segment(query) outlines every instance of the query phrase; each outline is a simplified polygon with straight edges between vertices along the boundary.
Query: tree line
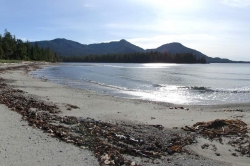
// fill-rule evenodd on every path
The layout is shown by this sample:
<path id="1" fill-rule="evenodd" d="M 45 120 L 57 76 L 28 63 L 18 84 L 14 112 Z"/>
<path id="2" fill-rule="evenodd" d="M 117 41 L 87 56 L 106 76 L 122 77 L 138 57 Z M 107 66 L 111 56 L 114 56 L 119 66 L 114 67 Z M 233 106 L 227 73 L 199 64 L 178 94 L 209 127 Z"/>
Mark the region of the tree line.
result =
<path id="1" fill-rule="evenodd" d="M 20 39 L 16 39 L 16 37 L 6 30 L 5 31 L 3 35 L 0 34 L 0 59 L 7 60 L 30 60 L 39 61 L 56 62 L 61 60 L 61 58 L 49 48 L 39 48 L 37 42 L 33 47 L 29 42 L 29 41 L 24 42 Z"/>
<path id="2" fill-rule="evenodd" d="M 167 52 L 161 53 L 163 52 L 154 51 L 150 51 L 152 52 L 142 52 L 123 54 L 114 54 L 98 55 L 78 56 L 66 56 L 62 58 L 63 63 L 64 62 L 90 62 L 111 63 L 191 63 L 206 63 L 206 59 L 205 57 L 197 58 L 195 54 L 189 53 L 183 53 L 171 54 Z"/>

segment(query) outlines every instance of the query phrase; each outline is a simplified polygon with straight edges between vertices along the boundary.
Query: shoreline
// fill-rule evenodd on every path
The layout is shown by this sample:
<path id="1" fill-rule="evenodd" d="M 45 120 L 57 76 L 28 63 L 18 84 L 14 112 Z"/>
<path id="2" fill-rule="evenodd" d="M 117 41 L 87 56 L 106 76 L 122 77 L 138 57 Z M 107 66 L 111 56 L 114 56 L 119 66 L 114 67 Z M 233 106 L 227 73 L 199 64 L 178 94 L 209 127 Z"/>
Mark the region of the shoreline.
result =
<path id="1" fill-rule="evenodd" d="M 165 128 L 173 130 L 173 128 L 179 128 L 186 126 L 190 126 L 197 122 L 208 121 L 214 120 L 219 118 L 222 119 L 240 119 L 250 125 L 250 103 L 240 104 L 206 105 L 177 105 L 169 103 L 153 102 L 142 100 L 127 99 L 98 94 L 88 91 L 67 87 L 42 80 L 33 78 L 28 74 L 22 71 L 14 71 L 7 71 L 1 75 L 7 82 L 7 84 L 11 85 L 15 88 L 36 96 L 42 100 L 45 100 L 57 104 L 62 112 L 61 116 L 89 117 L 104 122 L 118 123 L 122 122 L 153 125 L 157 124 L 161 125 Z M 246 165 L 250 160 L 250 158 L 241 157 L 233 158 L 230 154 L 224 153 L 227 149 L 220 152 L 221 156 L 216 156 L 200 148 L 199 144 L 189 148 L 196 151 L 202 156 L 211 158 L 220 161 L 227 161 L 234 165 Z M 79 107 L 79 109 L 71 109 L 68 104 Z M 243 110 L 243 112 L 235 111 L 237 110 Z M 188 109 L 182 109 L 181 107 L 185 107 Z M 175 107 L 179 107 L 178 109 L 174 109 Z"/>
<path id="2" fill-rule="evenodd" d="M 167 103 L 186 106 L 193 105 L 217 105 L 240 104 L 250 103 L 248 98 L 249 94 L 247 88 L 246 82 L 235 82 L 229 81 L 227 86 L 224 85 L 217 80 L 218 75 L 214 75 L 215 83 L 211 82 L 209 86 L 204 79 L 200 80 L 201 84 L 197 84 L 197 78 L 200 77 L 200 73 L 194 79 L 192 83 L 192 78 L 188 78 L 184 77 L 187 84 L 182 81 L 176 83 L 176 85 L 170 83 L 166 79 L 165 82 L 159 82 L 159 80 L 146 82 L 141 84 L 139 80 L 145 80 L 142 78 L 135 79 L 131 77 L 127 83 L 122 76 L 125 73 L 120 73 L 121 75 L 118 80 L 113 80 L 109 75 L 105 76 L 104 81 L 100 80 L 97 73 L 102 73 L 102 71 L 98 72 L 95 70 L 101 69 L 99 70 L 109 71 L 114 67 L 115 73 L 121 70 L 116 69 L 118 66 L 110 64 L 109 65 L 97 64 L 75 64 L 59 63 L 59 65 L 50 67 L 30 73 L 33 77 L 46 80 L 57 84 L 66 85 L 72 88 L 78 88 L 78 89 L 94 91 L 100 95 L 106 95 L 124 99 L 140 100 L 163 103 Z M 66 70 L 69 68 L 74 67 L 74 72 L 71 77 L 61 73 L 59 77 L 54 74 L 64 71 L 70 75 L 72 75 Z M 86 71 L 86 79 L 79 66 L 84 66 L 83 70 Z M 121 67 L 129 68 L 134 67 L 129 65 Z M 145 64 L 146 68 L 151 68 L 150 65 Z M 78 77 L 76 73 L 79 73 L 79 76 L 84 78 L 76 78 Z M 230 79 L 230 75 L 226 75 L 227 79 Z M 139 69 L 141 65 L 144 69 L 144 64 L 140 64 Z M 91 66 L 95 66 L 97 67 L 92 69 Z M 87 73 L 89 69 L 92 73 Z M 205 79 L 212 80 L 209 77 Z M 149 89 L 143 87 L 152 87 Z M 71 78 L 74 80 L 67 80 Z M 187 79 L 191 79 L 188 82 Z M 240 86 L 237 88 L 234 86 Z"/>
<path id="3" fill-rule="evenodd" d="M 131 99 L 112 96 L 105 94 L 99 94 L 95 92 L 87 90 L 72 87 L 65 85 L 53 83 L 43 79 L 38 79 L 28 74 L 22 75 L 22 72 L 18 73 L 13 73 L 13 77 L 8 76 L 4 78 L 11 80 L 13 78 L 11 85 L 13 85 L 32 94 L 36 95 L 59 104 L 63 107 L 67 103 L 75 105 L 85 110 L 82 113 L 78 110 L 72 110 L 68 111 L 67 108 L 62 109 L 63 115 L 66 115 L 80 117 L 84 117 L 88 116 L 97 120 L 108 121 L 114 119 L 120 121 L 130 121 L 140 123 L 145 123 L 154 124 L 150 122 L 154 122 L 151 117 L 158 116 L 154 118 L 160 121 L 164 127 L 169 128 L 176 127 L 180 127 L 193 124 L 194 118 L 199 117 L 201 121 L 208 121 L 212 119 L 216 119 L 218 117 L 224 118 L 231 117 L 227 115 L 233 116 L 240 112 L 232 111 L 237 109 L 241 110 L 245 110 L 246 113 L 250 112 L 250 103 L 235 103 L 208 105 L 185 105 L 153 101 L 138 99 Z M 171 122 L 164 123 L 163 115 L 167 113 L 169 112 L 174 121 L 172 121 L 168 118 Z M 185 117 L 185 119 L 181 119 L 182 123 L 178 122 L 174 122 L 179 119 L 179 114 Z M 134 110 L 142 110 L 147 114 L 142 114 L 138 111 L 134 112 Z M 249 125 L 250 123 L 246 116 L 243 120 L 248 122 Z M 197 112 L 203 113 L 203 115 L 197 116 Z M 111 105 L 107 102 L 113 102 L 116 104 Z M 140 114 L 144 116 L 144 118 L 139 118 Z M 18 77 L 18 81 L 12 82 Z M 70 101 L 67 97 L 71 97 Z M 121 117 L 121 113 L 123 113 L 123 117 Z M 182 107 L 185 109 L 178 109 Z M 179 113 L 175 115 L 176 111 Z M 226 110 L 233 110 L 230 112 Z"/>
<path id="4" fill-rule="evenodd" d="M 29 125 L 27 121 L 23 119 L 21 115 L 15 112 L 9 108 L 4 104 L 0 104 L 0 114 L 1 112 L 0 121 L 1 128 L 0 133 L 1 140 L 0 153 L 0 161 L 2 165 L 18 165 L 22 166 L 29 165 L 36 165 L 40 166 L 47 165 L 75 165 L 73 166 L 82 165 L 83 162 L 87 165 L 99 165 L 97 160 L 91 151 L 87 151 L 63 142 L 50 136 L 49 134 L 42 131 Z M 3 68 L 8 67 L 16 67 L 24 65 L 22 64 L 8 64 L 4 65 L 0 65 L 1 75 L 5 72 L 9 71 L 3 71 Z M 26 69 L 22 69 L 24 74 L 28 71 Z M 1 92 L 4 85 L 5 84 L 1 84 Z M 3 100 L 2 95 L 0 100 Z"/>

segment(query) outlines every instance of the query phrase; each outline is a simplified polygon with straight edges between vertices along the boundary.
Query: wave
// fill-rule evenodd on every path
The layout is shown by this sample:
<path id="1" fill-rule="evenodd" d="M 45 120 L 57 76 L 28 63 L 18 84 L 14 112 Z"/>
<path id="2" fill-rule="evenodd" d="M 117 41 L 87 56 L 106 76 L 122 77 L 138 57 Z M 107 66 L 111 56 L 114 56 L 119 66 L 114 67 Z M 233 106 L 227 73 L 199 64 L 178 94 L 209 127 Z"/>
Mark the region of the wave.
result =
<path id="1" fill-rule="evenodd" d="M 178 87 L 178 89 L 184 89 L 194 91 L 207 92 L 211 92 L 226 93 L 250 93 L 250 87 L 246 86 L 247 87 L 235 88 L 231 89 L 215 88 L 206 87 L 190 86 L 185 86 L 183 87 Z"/>
<path id="2" fill-rule="evenodd" d="M 198 87 L 200 86 L 178 86 L 162 84 L 153 84 L 153 87 L 159 88 L 163 88 L 167 90 L 173 91 L 178 90 L 186 91 L 201 92 L 209 92 L 226 93 L 250 93 L 250 86 L 243 87 L 237 88 L 226 89 L 220 88 L 202 87 L 204 86 Z"/>
<path id="3" fill-rule="evenodd" d="M 161 84 L 153 84 L 153 87 L 167 87 L 167 85 Z"/>
<path id="4" fill-rule="evenodd" d="M 208 91 L 209 92 L 214 91 L 214 89 L 207 87 L 200 87 L 194 86 L 191 86 L 187 87 L 183 87 L 189 90 L 193 90 L 202 91 Z"/>
<path id="5" fill-rule="evenodd" d="M 98 82 L 90 80 L 87 80 L 87 82 L 97 85 L 104 87 L 115 89 L 125 91 L 137 91 L 133 89 L 124 88 L 126 87 L 121 87 L 113 85 L 110 85 Z"/>

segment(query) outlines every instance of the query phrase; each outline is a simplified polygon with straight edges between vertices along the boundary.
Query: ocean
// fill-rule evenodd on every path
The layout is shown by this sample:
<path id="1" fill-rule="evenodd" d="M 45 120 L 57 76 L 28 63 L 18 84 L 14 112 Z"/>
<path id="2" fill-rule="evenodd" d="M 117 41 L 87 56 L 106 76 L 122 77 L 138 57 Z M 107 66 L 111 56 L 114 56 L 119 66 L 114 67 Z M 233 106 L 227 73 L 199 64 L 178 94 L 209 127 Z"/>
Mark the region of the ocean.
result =
<path id="1" fill-rule="evenodd" d="M 219 104 L 232 103 L 241 103 L 250 102 L 250 64 L 235 63 L 231 64 L 177 64 L 159 63 L 137 64 L 113 63 L 62 63 L 57 66 L 52 66 L 37 70 L 30 73 L 33 76 L 37 78 L 42 78 L 55 83 L 82 89 L 91 90 L 101 94 L 105 94 L 118 97 L 136 99 L 165 102 L 178 104 L 197 105 Z"/>

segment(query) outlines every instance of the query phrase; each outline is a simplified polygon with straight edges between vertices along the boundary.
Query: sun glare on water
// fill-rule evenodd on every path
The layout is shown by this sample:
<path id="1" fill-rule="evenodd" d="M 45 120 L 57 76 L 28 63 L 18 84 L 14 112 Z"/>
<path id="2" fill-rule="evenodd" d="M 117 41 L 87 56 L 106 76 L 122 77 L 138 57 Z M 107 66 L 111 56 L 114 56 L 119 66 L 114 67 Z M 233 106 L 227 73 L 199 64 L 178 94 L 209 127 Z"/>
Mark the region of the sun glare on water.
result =
<path id="1" fill-rule="evenodd" d="M 150 68 L 167 68 L 172 66 L 176 66 L 179 64 L 174 64 L 160 63 L 150 63 L 146 64 L 142 64 L 143 67 Z"/>

